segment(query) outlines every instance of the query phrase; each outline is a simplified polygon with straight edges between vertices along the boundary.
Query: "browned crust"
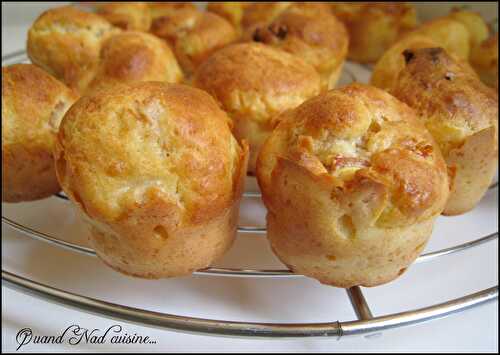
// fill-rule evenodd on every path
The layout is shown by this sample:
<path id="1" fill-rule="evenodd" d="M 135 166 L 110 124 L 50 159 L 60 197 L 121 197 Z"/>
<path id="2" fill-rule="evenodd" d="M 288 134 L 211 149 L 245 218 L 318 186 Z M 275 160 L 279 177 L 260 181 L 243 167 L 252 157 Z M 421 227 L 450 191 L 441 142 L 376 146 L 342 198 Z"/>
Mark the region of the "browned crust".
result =
<path id="1" fill-rule="evenodd" d="M 423 35 L 416 34 L 403 38 L 386 51 L 382 57 L 378 61 L 372 71 L 371 84 L 387 91 L 390 91 L 395 84 L 400 71 L 405 67 L 405 59 L 403 52 L 408 49 L 412 50 L 426 48 L 435 48 L 440 47 L 440 44 L 431 38 Z M 453 53 L 449 54 L 458 64 L 462 65 L 462 69 L 472 75 L 476 75 L 473 68 L 469 64 L 467 60 L 461 59 Z"/>
<path id="2" fill-rule="evenodd" d="M 180 83 L 183 79 L 183 75 L 179 65 L 174 55 L 166 43 L 160 39 L 150 34 L 132 31 L 125 31 L 108 39 L 103 45 L 101 50 L 99 66 L 95 77 L 87 89 L 87 92 L 92 92 L 99 89 L 117 84 L 129 82 L 150 81 L 159 81 L 173 83 Z"/>
<path id="3" fill-rule="evenodd" d="M 253 172 L 258 151 L 263 141 L 272 130 L 274 124 L 271 118 L 283 111 L 297 106 L 308 98 L 318 94 L 320 86 L 320 77 L 314 69 L 301 59 L 283 51 L 258 43 L 244 43 L 231 45 L 217 52 L 201 65 L 195 75 L 193 84 L 207 91 L 215 97 L 233 120 L 234 124 L 234 133 L 238 139 L 247 139 L 250 145 L 251 153 L 249 171 Z"/>
<path id="4" fill-rule="evenodd" d="M 282 51 L 257 43 L 245 43 L 232 45 L 218 52 L 200 67 L 195 76 L 195 82 L 198 86 L 207 90 L 215 96 L 222 104 L 229 103 L 233 91 L 247 92 L 251 91 L 264 94 L 270 93 L 281 94 L 289 93 L 295 95 L 303 95 L 307 96 L 316 91 L 318 79 L 314 69 L 298 58 Z"/>

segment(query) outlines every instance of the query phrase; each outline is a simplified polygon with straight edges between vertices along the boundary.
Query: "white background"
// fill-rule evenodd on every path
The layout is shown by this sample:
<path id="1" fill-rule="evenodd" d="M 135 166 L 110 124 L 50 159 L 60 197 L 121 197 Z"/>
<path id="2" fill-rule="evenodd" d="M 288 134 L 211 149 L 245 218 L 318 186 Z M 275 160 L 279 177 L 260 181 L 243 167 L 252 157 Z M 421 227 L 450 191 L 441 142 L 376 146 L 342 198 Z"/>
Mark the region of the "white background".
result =
<path id="1" fill-rule="evenodd" d="M 355 318 L 344 290 L 322 286 L 310 279 L 238 279 L 195 276 L 170 280 L 151 281 L 132 279 L 116 273 L 103 266 L 97 259 L 72 253 L 27 238 L 2 225 L 2 269 L 17 273 L 55 287 L 121 304 L 169 313 L 209 318 L 261 322 L 310 322 L 347 321 Z M 17 346 L 15 336 L 19 329 L 29 327 L 38 335 L 57 335 L 68 326 L 76 323 L 82 327 L 104 329 L 116 323 L 121 324 L 127 333 L 147 336 L 157 341 L 156 345 L 31 345 L 24 346 L 23 351 L 204 351 L 208 352 L 225 351 L 270 352 L 285 351 L 301 352 L 396 351 L 498 351 L 498 302 L 496 301 L 463 313 L 425 324 L 386 332 L 380 338 L 366 339 L 362 337 L 335 339 L 263 340 L 259 339 L 236 339 L 191 335 L 143 327 L 98 317 L 52 304 L 17 292 L 2 286 L 2 351 L 13 351 Z M 498 242 L 494 241 L 469 251 L 415 266 L 393 283 L 373 289 L 363 289 L 374 314 L 379 315 L 421 307 L 459 297 L 498 284 Z M 450 218 L 440 217 L 427 250 L 431 251 L 467 241 L 498 230 L 498 190 L 489 192 L 478 208 L 465 216 Z M 15 205 L 3 204 L 3 214 L 37 225 L 41 228 L 62 233 L 82 233 L 72 213 L 62 201 L 52 198 L 41 202 Z M 2 4 L 2 55 L 25 47 L 26 29 L 39 12 L 50 5 L 44 4 Z M 241 236 L 221 265 L 237 265 L 271 267 L 279 265 L 270 252 L 264 238 L 256 236 Z M 260 223 L 264 211 L 249 201 L 244 207 L 243 219 Z M 443 8 L 432 9 L 421 5 L 426 15 L 446 12 Z"/>

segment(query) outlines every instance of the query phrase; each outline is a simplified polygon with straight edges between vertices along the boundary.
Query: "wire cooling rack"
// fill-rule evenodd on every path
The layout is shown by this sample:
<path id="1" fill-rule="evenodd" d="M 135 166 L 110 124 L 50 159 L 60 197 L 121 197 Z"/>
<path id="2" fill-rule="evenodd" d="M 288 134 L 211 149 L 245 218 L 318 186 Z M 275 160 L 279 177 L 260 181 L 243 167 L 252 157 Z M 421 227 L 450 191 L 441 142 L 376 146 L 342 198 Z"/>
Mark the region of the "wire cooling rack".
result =
<path id="1" fill-rule="evenodd" d="M 2 284 L 27 294 L 60 304 L 98 315 L 147 326 L 192 333 L 202 333 L 212 335 L 246 337 L 280 338 L 287 337 L 343 337 L 347 336 L 376 334 L 389 329 L 411 325 L 448 316 L 498 299 L 498 285 L 442 303 L 432 305 L 422 308 L 374 317 L 360 287 L 355 287 L 345 290 L 358 319 L 347 321 L 335 321 L 324 323 L 251 323 L 222 320 L 198 318 L 156 312 L 130 307 L 80 295 L 45 285 L 2 269 Z M 48 233 L 43 232 L 2 215 L 2 222 L 29 237 L 75 252 L 96 257 L 95 251 L 90 248 L 64 240 Z M 283 278 L 304 277 L 285 269 L 268 269 L 222 268 L 211 267 L 194 273 L 200 275 L 235 277 L 274 278 Z M 414 263 L 421 263 L 466 250 L 497 239 L 499 231 L 468 242 L 421 255 Z M 26 51 L 18 51 L 2 57 L 2 65 L 27 62 Z M 251 226 L 238 226 L 238 234 L 266 234 L 266 228 Z M 260 192 L 245 192 L 243 199 L 260 199 Z M 350 81 L 357 79 L 347 66 L 346 71 Z M 68 200 L 64 193 L 54 195 L 62 200 Z M 489 189 L 497 189 L 499 183 L 495 183 Z"/>

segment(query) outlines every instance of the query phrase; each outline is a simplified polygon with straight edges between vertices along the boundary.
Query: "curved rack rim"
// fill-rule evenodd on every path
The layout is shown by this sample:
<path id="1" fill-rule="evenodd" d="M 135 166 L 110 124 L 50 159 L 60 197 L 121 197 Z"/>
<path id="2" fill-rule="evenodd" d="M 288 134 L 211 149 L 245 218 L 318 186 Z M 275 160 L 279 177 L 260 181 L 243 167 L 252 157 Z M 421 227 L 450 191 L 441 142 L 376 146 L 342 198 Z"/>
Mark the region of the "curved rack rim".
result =
<path id="1" fill-rule="evenodd" d="M 277 269 L 261 270 L 251 269 L 221 268 L 212 267 L 194 272 L 197 275 L 219 276 L 238 277 L 302 277 L 303 275 L 293 273 L 292 271 L 284 269 Z M 62 240 L 20 224 L 6 217 L 2 216 L 2 222 L 14 229 L 32 238 L 72 251 L 91 256 L 96 256 L 95 250 Z M 475 240 L 443 249 L 427 253 L 420 256 L 416 259 L 415 263 L 419 263 L 429 261 L 439 257 L 463 251 L 480 245 L 498 238 L 498 231 Z"/>
<path id="2" fill-rule="evenodd" d="M 443 317 L 490 302 L 498 298 L 498 286 L 493 287 L 449 301 L 428 307 L 377 317 L 368 320 L 341 322 L 337 321 L 326 323 L 251 323 L 187 317 L 145 310 L 108 302 L 72 293 L 30 280 L 21 276 L 2 270 L 2 283 L 8 287 L 52 302 L 94 314 L 123 321 L 165 329 L 184 332 L 236 337 L 288 338 L 337 336 L 338 337 L 368 334 L 399 327 L 412 325 Z"/>

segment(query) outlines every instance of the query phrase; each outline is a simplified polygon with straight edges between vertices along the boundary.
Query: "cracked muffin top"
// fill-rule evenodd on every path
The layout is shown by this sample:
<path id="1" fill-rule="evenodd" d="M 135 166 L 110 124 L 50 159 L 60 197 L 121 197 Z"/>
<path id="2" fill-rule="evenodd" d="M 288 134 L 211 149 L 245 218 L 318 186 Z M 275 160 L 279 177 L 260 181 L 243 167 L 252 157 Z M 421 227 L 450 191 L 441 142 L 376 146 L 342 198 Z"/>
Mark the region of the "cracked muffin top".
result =
<path id="1" fill-rule="evenodd" d="M 308 184 L 319 185 L 336 203 L 339 211 L 329 211 L 330 214 L 349 214 L 357 226 L 373 225 L 382 228 L 389 228 L 409 225 L 435 216 L 441 212 L 448 195 L 448 184 L 446 166 L 439 150 L 431 135 L 418 120 L 413 110 L 382 90 L 362 84 L 352 84 L 341 89 L 329 91 L 305 102 L 294 110 L 287 111 L 278 118 L 280 122 L 261 150 L 257 166 L 257 174 L 266 204 L 271 211 L 277 211 L 287 198 L 279 192 L 287 190 L 282 178 L 287 171 L 302 171 L 308 178 L 304 187 Z"/>

